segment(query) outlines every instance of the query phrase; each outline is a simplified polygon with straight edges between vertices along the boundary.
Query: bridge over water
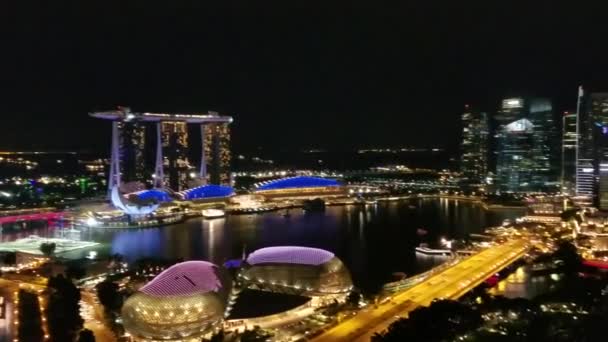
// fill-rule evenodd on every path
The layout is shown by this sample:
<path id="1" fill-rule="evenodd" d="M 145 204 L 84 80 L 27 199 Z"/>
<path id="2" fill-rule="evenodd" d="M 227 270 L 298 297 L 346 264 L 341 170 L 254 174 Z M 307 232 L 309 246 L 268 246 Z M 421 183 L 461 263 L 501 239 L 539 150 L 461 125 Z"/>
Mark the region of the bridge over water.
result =
<path id="1" fill-rule="evenodd" d="M 485 250 L 468 258 L 450 267 L 415 286 L 393 296 L 390 301 L 375 306 L 371 306 L 361 311 L 357 315 L 338 324 L 311 339 L 315 342 L 336 341 L 363 341 L 368 342 L 375 333 L 385 330 L 399 316 L 405 317 L 408 313 L 421 306 L 428 306 L 434 299 L 457 299 L 471 290 L 496 273 L 520 258 L 529 250 L 530 245 L 522 239 L 517 239 Z"/>

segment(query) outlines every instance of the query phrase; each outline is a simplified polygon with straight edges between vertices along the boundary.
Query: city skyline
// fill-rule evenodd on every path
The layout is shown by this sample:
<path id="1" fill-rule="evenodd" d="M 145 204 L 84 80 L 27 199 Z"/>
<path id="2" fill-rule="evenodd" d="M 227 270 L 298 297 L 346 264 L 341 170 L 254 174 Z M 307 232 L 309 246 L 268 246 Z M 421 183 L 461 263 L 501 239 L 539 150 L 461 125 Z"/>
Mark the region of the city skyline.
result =
<path id="1" fill-rule="evenodd" d="M 564 4 L 515 6 L 490 4 L 482 8 L 457 4 L 441 5 L 353 6 L 347 14 L 340 5 L 326 5 L 321 12 L 311 4 L 295 10 L 295 6 L 161 5 L 147 3 L 145 7 L 100 7 L 90 4 L 34 8 L 10 7 L 4 13 L 14 13 L 1 23 L 13 39 L 7 40 L 0 62 L 5 68 L 6 87 L 0 115 L 11 116 L 0 134 L 0 146 L 13 149 L 53 148 L 58 149 L 98 149 L 109 138 L 93 129 L 100 124 L 82 115 L 87 112 L 125 105 L 139 111 L 201 112 L 209 110 L 230 113 L 238 119 L 233 128 L 235 151 L 275 146 L 278 140 L 285 148 L 369 146 L 435 145 L 454 146 L 460 133 L 450 129 L 458 123 L 462 106 L 467 103 L 486 111 L 496 107 L 502 98 L 516 96 L 551 97 L 558 112 L 574 108 L 576 87 L 581 84 L 591 91 L 608 89 L 602 65 L 605 46 L 593 43 L 603 32 L 592 18 L 600 13 L 580 6 L 570 8 Z M 575 40 L 587 48 L 584 54 L 567 53 Z M 20 139 L 16 132 L 27 126 L 29 139 Z M 516 16 L 518 25 L 503 25 Z M 19 13 L 32 13 L 15 21 Z M 40 137 L 53 136 L 52 142 Z"/>

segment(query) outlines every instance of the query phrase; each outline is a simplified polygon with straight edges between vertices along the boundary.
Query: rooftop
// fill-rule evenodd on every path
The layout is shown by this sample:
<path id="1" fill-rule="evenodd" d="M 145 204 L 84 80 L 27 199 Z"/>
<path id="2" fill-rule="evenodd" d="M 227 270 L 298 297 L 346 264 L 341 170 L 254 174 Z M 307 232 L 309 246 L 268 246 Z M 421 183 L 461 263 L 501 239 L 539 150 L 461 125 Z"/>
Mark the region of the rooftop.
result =
<path id="1" fill-rule="evenodd" d="M 203 261 L 188 261 L 173 265 L 161 273 L 141 288 L 140 291 L 146 294 L 154 296 L 171 296 L 186 295 L 201 292 L 214 292 L 222 289 L 222 284 L 217 274 L 217 266 L 209 262 Z"/>
<path id="2" fill-rule="evenodd" d="M 278 263 L 297 264 L 317 266 L 325 263 L 334 258 L 334 254 L 328 251 L 316 248 L 292 246 L 279 246 L 275 247 L 269 247 L 256 250 L 247 257 L 247 264 L 254 265 L 269 263 Z"/>
<path id="3" fill-rule="evenodd" d="M 337 180 L 318 177 L 302 176 L 298 176 L 294 177 L 282 178 L 261 183 L 256 185 L 256 190 L 273 190 L 291 188 L 325 187 L 332 186 L 340 186 L 341 184 Z"/>

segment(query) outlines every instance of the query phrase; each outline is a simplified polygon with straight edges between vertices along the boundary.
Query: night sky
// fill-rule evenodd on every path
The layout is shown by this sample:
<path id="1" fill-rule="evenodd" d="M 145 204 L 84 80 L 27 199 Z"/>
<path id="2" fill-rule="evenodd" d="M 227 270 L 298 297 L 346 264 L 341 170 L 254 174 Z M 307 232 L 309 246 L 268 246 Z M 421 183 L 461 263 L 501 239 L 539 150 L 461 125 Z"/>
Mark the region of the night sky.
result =
<path id="1" fill-rule="evenodd" d="M 136 111 L 204 112 L 211 109 L 234 116 L 233 147 L 238 153 L 256 149 L 321 147 L 335 149 L 369 146 L 457 146 L 459 133 L 459 116 L 465 103 L 493 112 L 503 96 L 534 95 L 553 97 L 559 110 L 574 109 L 578 83 L 597 91 L 608 90 L 608 10 L 578 1 L 570 7 L 554 1 L 401 1 L 399 5 L 382 2 L 286 1 L 217 1 L 222 5 L 206 5 L 204 1 L 119 1 L 40 1 L 28 6 L 26 0 L 0 3 L 0 149 L 70 149 L 108 151 L 110 125 L 88 117 L 87 111 L 125 105 Z"/>

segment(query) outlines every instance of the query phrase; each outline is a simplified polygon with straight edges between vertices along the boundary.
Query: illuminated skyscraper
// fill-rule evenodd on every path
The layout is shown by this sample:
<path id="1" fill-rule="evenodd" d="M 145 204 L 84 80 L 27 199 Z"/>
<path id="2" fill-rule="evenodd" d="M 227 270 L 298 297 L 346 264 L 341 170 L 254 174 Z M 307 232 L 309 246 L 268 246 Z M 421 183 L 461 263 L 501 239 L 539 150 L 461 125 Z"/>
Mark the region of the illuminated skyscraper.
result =
<path id="1" fill-rule="evenodd" d="M 533 164 L 532 153 L 532 142 L 533 124 L 526 118 L 525 111 L 525 103 L 523 98 L 510 98 L 502 101 L 501 109 L 497 114 L 495 118 L 498 125 L 495 136 L 496 140 L 496 182 L 499 190 L 515 192 L 520 191 L 529 191 L 531 183 L 531 173 Z"/>
<path id="2" fill-rule="evenodd" d="M 608 209 L 608 93 L 592 93 L 586 98 L 585 107 L 581 128 L 581 150 L 579 154 L 590 159 L 594 170 L 595 181 L 593 189 L 595 194 L 595 201 L 599 208 L 603 210 Z"/>
<path id="3" fill-rule="evenodd" d="M 175 114 L 146 112 L 142 113 L 134 113 L 125 107 L 120 107 L 114 110 L 89 113 L 91 116 L 112 121 L 112 138 L 110 170 L 108 180 L 108 197 L 112 192 L 113 188 L 121 187 L 123 180 L 145 180 L 144 163 L 144 153 L 145 123 L 153 124 L 155 131 L 156 149 L 155 166 L 152 176 L 154 188 L 170 188 L 175 191 L 180 191 L 187 187 L 208 180 L 215 184 L 230 184 L 230 140 L 229 125 L 233 119 L 228 116 L 221 116 L 216 112 L 210 112 L 206 114 Z M 196 125 L 201 128 L 202 139 L 200 171 L 198 176 L 190 162 L 189 157 L 188 125 Z"/>
<path id="4" fill-rule="evenodd" d="M 120 157 L 121 161 L 120 166 L 123 182 L 143 181 L 145 176 L 145 162 L 144 158 L 145 138 L 145 126 L 143 123 L 136 120 L 126 121 L 118 122 L 118 128 L 120 132 Z"/>
<path id="5" fill-rule="evenodd" d="M 559 152 L 558 137 L 553 116 L 552 106 L 550 100 L 539 98 L 535 98 L 527 100 L 522 98 L 511 98 L 503 100 L 501 109 L 496 116 L 498 127 L 496 133 L 496 145 L 497 162 L 496 166 L 498 190 L 512 192 L 522 192 L 552 189 L 557 186 L 557 168 Z"/>
<path id="6" fill-rule="evenodd" d="M 533 126 L 533 149 L 534 169 L 532 175 L 532 184 L 534 189 L 543 190 L 553 189 L 556 190 L 559 188 L 558 177 L 559 153 L 559 136 L 555 122 L 551 100 L 544 98 L 533 98 L 529 100 L 528 117 Z"/>
<path id="7" fill-rule="evenodd" d="M 577 113 L 565 112 L 562 118 L 562 142 L 561 149 L 562 147 L 561 160 L 561 186 L 562 192 L 571 195 L 575 195 L 576 177 L 576 158 L 577 136 L 576 128 L 577 124 Z"/>
<path id="8" fill-rule="evenodd" d="M 488 170 L 488 141 L 489 133 L 488 118 L 486 113 L 472 110 L 469 105 L 465 105 L 465 111 L 462 116 L 463 130 L 461 164 L 461 172 L 469 179 L 476 182 L 482 182 L 486 177 Z"/>
<path id="9" fill-rule="evenodd" d="M 188 156 L 188 127 L 186 122 L 170 121 L 163 121 L 161 124 L 161 137 L 163 148 L 163 152 L 164 158 L 163 163 L 165 170 L 165 181 L 168 186 L 175 191 L 179 191 L 186 187 L 189 172 L 191 168 Z"/>
<path id="10" fill-rule="evenodd" d="M 228 123 L 212 123 L 203 125 L 204 155 L 206 161 L 205 170 L 201 170 L 201 174 L 206 174 L 207 183 L 213 184 L 230 185 L 231 181 L 230 164 L 231 160 L 230 139 L 230 131 Z"/>

